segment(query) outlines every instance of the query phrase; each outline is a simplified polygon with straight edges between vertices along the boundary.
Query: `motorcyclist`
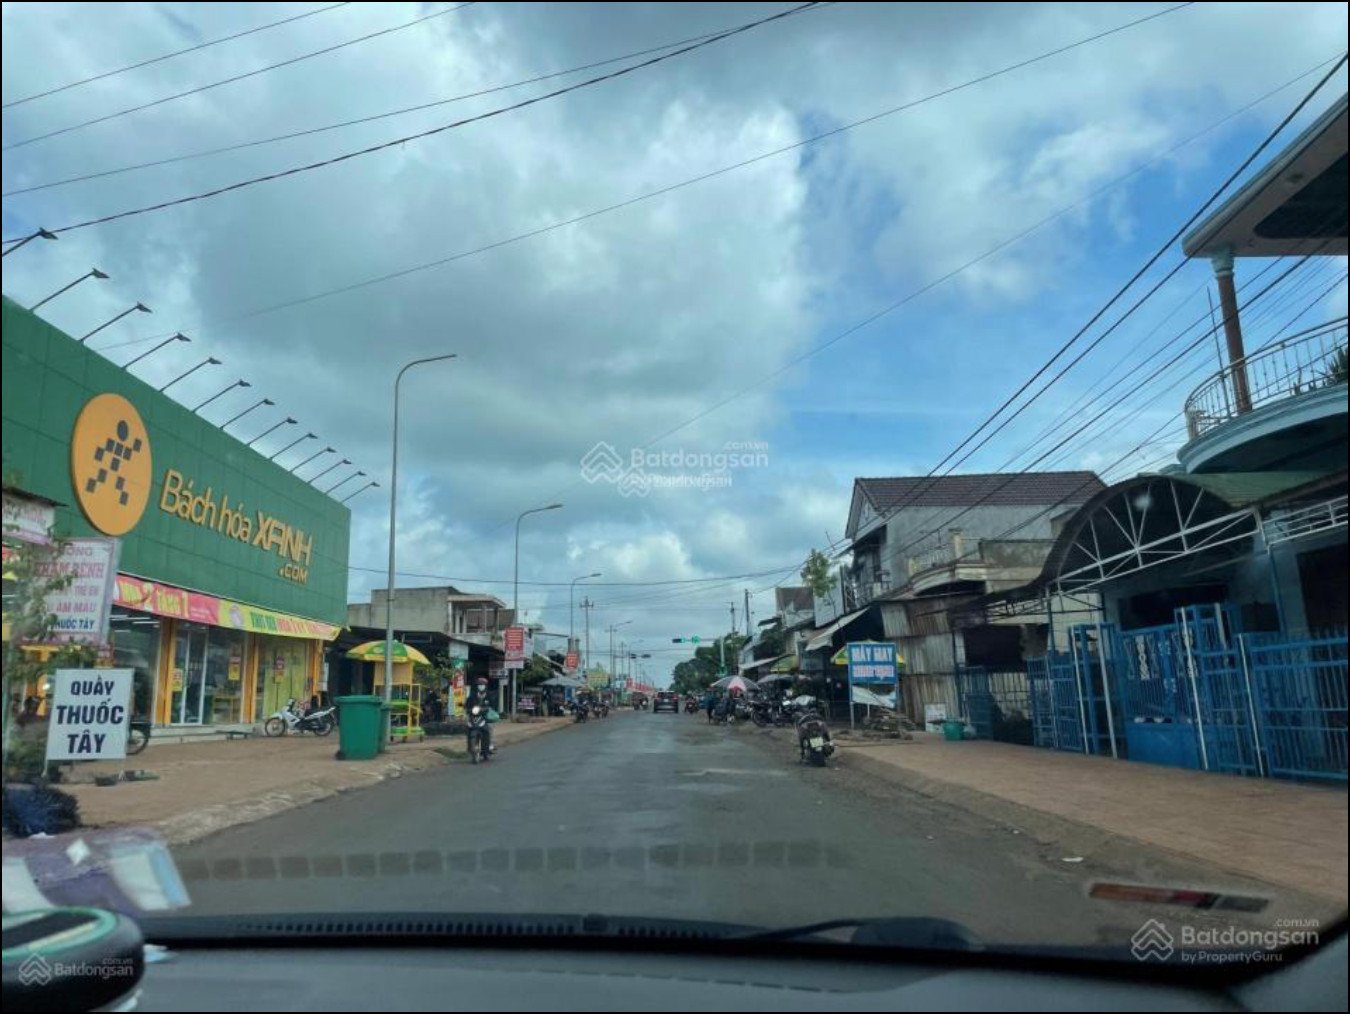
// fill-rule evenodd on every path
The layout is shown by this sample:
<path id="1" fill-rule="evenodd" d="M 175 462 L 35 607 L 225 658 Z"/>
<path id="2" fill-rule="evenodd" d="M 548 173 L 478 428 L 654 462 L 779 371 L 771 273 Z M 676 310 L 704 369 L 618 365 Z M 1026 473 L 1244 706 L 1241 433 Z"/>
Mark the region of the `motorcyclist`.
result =
<path id="1" fill-rule="evenodd" d="M 488 691 L 488 680 L 481 676 L 476 679 L 465 703 L 465 715 L 470 714 L 475 706 L 481 707 L 486 715 L 490 715 L 492 707 Z M 492 727 L 490 719 L 483 730 L 484 744 L 489 754 L 494 750 L 492 739 Z"/>

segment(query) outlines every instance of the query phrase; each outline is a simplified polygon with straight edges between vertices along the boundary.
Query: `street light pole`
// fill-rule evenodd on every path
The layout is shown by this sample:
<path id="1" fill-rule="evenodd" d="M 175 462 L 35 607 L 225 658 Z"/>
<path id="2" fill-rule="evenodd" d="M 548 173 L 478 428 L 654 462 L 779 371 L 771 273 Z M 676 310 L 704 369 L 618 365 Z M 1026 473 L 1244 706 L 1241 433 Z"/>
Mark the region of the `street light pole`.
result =
<path id="1" fill-rule="evenodd" d="M 110 277 L 96 267 L 90 271 L 52 293 L 28 308 L 33 312 L 41 306 L 73 288 L 89 278 L 105 280 Z"/>
<path id="2" fill-rule="evenodd" d="M 396 375 L 393 397 L 393 418 L 389 523 L 385 645 L 383 697 L 386 703 L 392 700 L 393 648 L 393 608 L 395 593 L 396 527 L 396 507 L 398 450 L 399 398 L 401 380 L 405 373 L 414 366 L 457 358 L 456 354 L 445 354 L 413 360 L 405 364 Z"/>
<path id="3" fill-rule="evenodd" d="M 523 519 L 526 515 L 563 508 L 563 503 L 555 503 L 545 506 L 526 510 L 517 516 L 515 527 L 512 616 L 512 625 L 522 627 L 518 604 L 519 560 L 520 526 Z M 516 670 L 512 668 L 510 679 L 510 712 L 515 713 Z"/>
<path id="4" fill-rule="evenodd" d="M 574 593 L 576 583 L 585 580 L 602 576 L 600 572 L 596 572 L 582 576 L 572 579 L 569 589 L 569 627 L 568 652 L 574 650 L 573 642 L 574 638 Z"/>

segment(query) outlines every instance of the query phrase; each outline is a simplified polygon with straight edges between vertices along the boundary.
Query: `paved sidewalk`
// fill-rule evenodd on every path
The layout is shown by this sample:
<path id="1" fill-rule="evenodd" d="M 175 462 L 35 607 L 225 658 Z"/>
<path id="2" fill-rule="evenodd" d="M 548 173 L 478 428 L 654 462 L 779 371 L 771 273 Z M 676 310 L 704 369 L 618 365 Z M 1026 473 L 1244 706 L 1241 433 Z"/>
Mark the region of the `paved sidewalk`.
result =
<path id="1" fill-rule="evenodd" d="M 841 763 L 932 797 L 1014 823 L 1022 807 L 1199 860 L 1233 872 L 1327 898 L 1344 907 L 1347 895 L 1347 789 L 1232 776 L 986 741 L 946 742 L 938 735 L 919 732 L 912 741 L 839 742 Z"/>
<path id="2" fill-rule="evenodd" d="M 391 744 L 387 752 L 370 761 L 337 761 L 338 734 L 327 737 L 299 736 L 177 744 L 151 742 L 143 754 L 123 761 L 77 765 L 72 776 L 78 783 L 60 786 L 78 798 L 82 819 L 87 826 L 151 826 L 173 844 L 190 842 L 227 827 L 262 819 L 283 811 L 404 774 L 461 761 L 448 759 L 440 750 L 464 751 L 463 737 L 430 737 L 419 743 Z M 505 753 L 511 744 L 570 725 L 570 717 L 525 723 L 502 722 L 494 726 L 495 741 Z M 157 779 L 98 786 L 91 783 L 95 775 L 119 773 L 129 768 L 159 775 Z"/>

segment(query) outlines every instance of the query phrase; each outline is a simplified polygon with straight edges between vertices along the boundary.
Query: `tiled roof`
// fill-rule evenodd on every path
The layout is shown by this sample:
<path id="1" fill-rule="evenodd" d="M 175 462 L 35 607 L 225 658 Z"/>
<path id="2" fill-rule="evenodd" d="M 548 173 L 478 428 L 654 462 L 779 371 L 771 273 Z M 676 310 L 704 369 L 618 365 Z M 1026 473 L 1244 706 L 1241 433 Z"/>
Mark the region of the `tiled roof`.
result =
<path id="1" fill-rule="evenodd" d="M 1071 504 L 1084 502 L 1106 486 L 1092 471 L 1057 471 L 1053 472 L 958 474 L 935 477 L 860 478 L 856 480 L 865 495 L 877 511 L 883 513 L 910 507 L 1047 506 L 1060 503 Z"/>

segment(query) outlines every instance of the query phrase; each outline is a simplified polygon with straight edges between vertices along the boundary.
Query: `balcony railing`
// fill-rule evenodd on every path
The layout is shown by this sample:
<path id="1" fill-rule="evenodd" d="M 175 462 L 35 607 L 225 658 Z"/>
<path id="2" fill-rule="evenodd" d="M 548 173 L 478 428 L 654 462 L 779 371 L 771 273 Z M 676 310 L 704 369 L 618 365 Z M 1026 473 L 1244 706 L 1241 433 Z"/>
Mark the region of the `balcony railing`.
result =
<path id="1" fill-rule="evenodd" d="M 1190 439 L 1194 439 L 1216 426 L 1263 405 L 1346 381 L 1347 330 L 1345 321 L 1319 327 L 1260 349 L 1213 375 L 1192 392 L 1185 404 L 1185 415 Z M 1241 381 L 1239 371 L 1245 371 L 1245 386 Z"/>

